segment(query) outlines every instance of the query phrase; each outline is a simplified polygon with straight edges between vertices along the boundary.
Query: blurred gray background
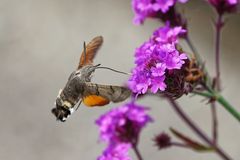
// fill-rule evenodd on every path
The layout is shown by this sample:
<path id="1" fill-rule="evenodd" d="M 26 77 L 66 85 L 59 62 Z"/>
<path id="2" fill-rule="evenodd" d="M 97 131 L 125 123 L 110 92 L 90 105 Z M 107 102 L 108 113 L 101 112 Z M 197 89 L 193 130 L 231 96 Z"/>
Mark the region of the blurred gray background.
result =
<path id="1" fill-rule="evenodd" d="M 133 67 L 133 60 L 134 49 L 147 39 L 160 24 L 153 20 L 147 20 L 143 26 L 136 26 L 132 25 L 133 14 L 130 4 L 130 0 L 20 0 L 0 0 L 0 100 L 1 104 L 0 119 L 0 159 L 11 160 L 50 160 L 54 159 L 63 160 L 94 160 L 104 150 L 105 144 L 98 143 L 98 131 L 94 121 L 102 114 L 111 108 L 121 104 L 111 104 L 102 108 L 88 108 L 83 106 L 64 123 L 57 122 L 50 111 L 54 107 L 54 102 L 60 88 L 63 88 L 70 73 L 76 68 L 82 48 L 83 41 L 89 41 L 96 35 L 104 36 L 104 44 L 94 62 L 110 67 L 127 72 Z M 213 153 L 196 153 L 190 150 L 175 148 L 159 151 L 153 144 L 152 137 L 162 131 L 168 132 L 168 128 L 172 126 L 193 137 L 198 139 L 179 118 L 166 101 L 152 97 L 148 97 L 138 102 L 151 108 L 150 114 L 155 119 L 155 123 L 148 125 L 141 134 L 140 150 L 146 160 L 175 160 L 179 159 L 190 160 L 216 160 L 221 159 Z M 222 51 L 222 64 L 223 94 L 240 112 L 239 82 L 240 76 L 239 71 L 240 65 L 239 61 L 240 55 L 240 15 L 227 16 L 228 20 L 223 32 Z M 213 39 L 214 35 L 212 21 L 214 14 L 210 7 L 205 4 L 203 0 L 193 0 L 181 7 L 189 21 L 190 35 L 197 48 L 207 62 L 207 67 L 214 73 Z M 240 160 L 240 127 L 238 122 L 219 105 L 218 111 L 220 136 L 219 143 L 235 160 Z M 204 130 L 207 134 L 211 136 L 211 120 L 209 106 L 202 102 L 203 98 L 185 96 L 178 101 L 182 107 Z M 104 70 L 99 70 L 94 74 L 93 82 L 122 85 L 129 77 Z M 187 45 L 182 41 L 183 48 L 189 52 Z M 136 160 L 135 155 L 131 152 L 132 157 Z"/>

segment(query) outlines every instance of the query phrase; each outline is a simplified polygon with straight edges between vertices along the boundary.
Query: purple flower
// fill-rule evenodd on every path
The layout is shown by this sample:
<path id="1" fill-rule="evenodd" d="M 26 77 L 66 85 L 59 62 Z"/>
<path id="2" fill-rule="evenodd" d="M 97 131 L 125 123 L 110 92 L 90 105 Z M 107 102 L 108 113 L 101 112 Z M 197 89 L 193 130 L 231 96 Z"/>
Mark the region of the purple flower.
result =
<path id="1" fill-rule="evenodd" d="M 162 28 L 157 30 L 153 33 L 154 37 L 157 37 L 154 39 L 160 43 L 174 43 L 174 44 L 178 43 L 178 36 L 185 33 L 187 31 L 182 28 L 183 27 L 177 26 L 179 27 L 170 28 L 170 24 L 168 23 L 167 22 L 166 27 L 162 27 Z"/>
<path id="2" fill-rule="evenodd" d="M 158 148 L 161 149 L 167 148 L 171 146 L 172 145 L 171 142 L 171 137 L 167 134 L 163 132 L 161 133 L 154 138 L 155 143 Z"/>
<path id="3" fill-rule="evenodd" d="M 175 50 L 176 51 L 171 52 L 168 54 L 165 62 L 168 69 L 181 69 L 182 65 L 186 62 L 183 60 L 187 59 L 187 58 L 186 54 L 179 54 L 179 51 Z"/>
<path id="4" fill-rule="evenodd" d="M 98 119 L 97 118 L 96 123 L 99 127 L 100 133 L 100 139 L 110 144 L 115 146 L 116 144 L 123 143 L 134 143 L 137 141 L 139 134 L 141 130 L 147 123 L 152 121 L 151 117 L 146 114 L 147 109 L 141 106 L 137 105 L 133 103 L 130 103 L 123 106 L 116 108 L 113 109 L 103 115 Z"/>
<path id="5" fill-rule="evenodd" d="M 208 0 L 209 3 L 213 6 L 214 6 L 218 13 L 219 14 L 221 14 L 219 15 L 226 13 L 224 12 L 233 13 L 237 11 L 237 9 L 238 5 L 239 7 L 239 0 Z"/>
<path id="6" fill-rule="evenodd" d="M 166 13 L 169 9 L 170 7 L 174 6 L 177 1 L 183 3 L 187 2 L 187 0 L 132 0 L 132 8 L 135 13 L 134 22 L 134 24 L 138 24 L 136 25 L 142 24 L 147 17 L 155 17 L 160 13 Z"/>
<path id="7" fill-rule="evenodd" d="M 123 144 L 114 145 L 110 145 L 97 160 L 131 160 L 131 159 L 128 154 L 128 151 L 131 147 L 131 145 L 127 143 L 121 143 Z"/>
<path id="8" fill-rule="evenodd" d="M 157 62 L 156 67 L 152 67 L 151 70 L 153 76 L 155 77 L 159 77 L 163 76 L 165 72 L 166 66 L 164 63 L 158 63 Z"/>
<path id="9" fill-rule="evenodd" d="M 152 121 L 151 117 L 146 113 L 147 109 L 145 107 L 137 105 L 132 102 L 130 103 L 125 105 L 111 110 L 103 115 L 98 119 L 97 118 L 96 123 L 99 127 L 100 133 L 100 139 L 103 141 L 108 143 L 108 147 L 107 148 L 99 158 L 98 156 L 98 160 L 131 160 L 131 159 L 128 154 L 128 150 L 133 147 L 131 146 L 137 144 L 139 135 L 142 128 L 146 126 L 146 124 Z"/>
<path id="10" fill-rule="evenodd" d="M 155 31 L 152 36 L 147 42 L 143 43 L 140 47 L 136 49 L 135 54 L 135 61 L 136 67 L 132 70 L 132 74 L 128 82 L 128 86 L 134 93 L 138 93 L 143 94 L 147 92 L 149 88 L 153 94 L 159 91 L 164 91 L 167 87 L 165 80 L 166 76 L 165 75 L 166 71 L 176 69 L 181 69 L 182 66 L 187 58 L 186 54 L 180 52 L 175 48 L 178 43 L 178 38 L 181 34 L 186 32 L 182 27 L 178 27 L 170 28 L 169 23 L 167 23 L 165 27 L 162 27 Z"/>
<path id="11" fill-rule="evenodd" d="M 162 91 L 165 90 L 166 86 L 166 85 L 164 81 L 165 80 L 165 76 L 160 76 L 162 77 L 156 77 L 152 79 L 151 90 L 153 93 L 157 93 L 159 89 L 160 90 Z"/>

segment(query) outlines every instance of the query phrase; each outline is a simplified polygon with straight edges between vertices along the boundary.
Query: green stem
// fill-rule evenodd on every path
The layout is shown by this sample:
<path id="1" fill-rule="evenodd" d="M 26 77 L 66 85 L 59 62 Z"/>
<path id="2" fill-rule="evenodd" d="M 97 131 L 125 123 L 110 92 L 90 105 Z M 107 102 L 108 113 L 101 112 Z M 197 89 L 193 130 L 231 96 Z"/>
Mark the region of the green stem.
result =
<path id="1" fill-rule="evenodd" d="M 214 95 L 210 93 L 206 92 L 203 92 L 193 91 L 193 93 L 207 98 L 211 98 L 215 96 Z"/>
<path id="2" fill-rule="evenodd" d="M 213 98 L 219 103 L 233 116 L 240 122 L 240 113 L 226 100 L 223 96 L 206 92 L 200 92 L 194 91 L 194 93 L 200 95 L 204 97 L 211 98 Z"/>
<path id="3" fill-rule="evenodd" d="M 240 122 L 240 113 L 236 110 L 235 109 L 224 97 L 220 95 L 219 97 L 218 95 L 217 101 L 229 112 Z"/>

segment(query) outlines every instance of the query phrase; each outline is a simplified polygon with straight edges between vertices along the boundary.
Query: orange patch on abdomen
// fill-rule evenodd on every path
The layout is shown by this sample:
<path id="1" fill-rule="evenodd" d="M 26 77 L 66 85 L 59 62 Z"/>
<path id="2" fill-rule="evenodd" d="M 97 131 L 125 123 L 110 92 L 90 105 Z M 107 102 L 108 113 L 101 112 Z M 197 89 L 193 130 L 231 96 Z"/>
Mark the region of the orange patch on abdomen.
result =
<path id="1" fill-rule="evenodd" d="M 109 100 L 103 97 L 95 95 L 90 95 L 83 98 L 83 103 L 87 106 L 91 107 L 96 106 L 103 106 L 109 103 Z"/>

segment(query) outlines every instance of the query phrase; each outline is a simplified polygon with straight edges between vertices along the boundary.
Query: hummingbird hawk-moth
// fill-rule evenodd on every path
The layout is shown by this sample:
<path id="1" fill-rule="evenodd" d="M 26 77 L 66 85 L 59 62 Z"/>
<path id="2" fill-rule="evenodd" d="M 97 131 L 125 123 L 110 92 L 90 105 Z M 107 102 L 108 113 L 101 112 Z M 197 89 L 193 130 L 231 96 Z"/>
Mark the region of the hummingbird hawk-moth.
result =
<path id="1" fill-rule="evenodd" d="M 69 77 L 67 82 L 63 90 L 60 90 L 55 103 L 56 107 L 52 109 L 52 113 L 55 115 L 57 120 L 64 122 L 68 116 L 72 114 L 74 110 L 74 106 L 79 102 L 79 106 L 83 102 L 87 106 L 91 107 L 96 106 L 104 106 L 110 102 L 114 102 L 114 103 L 123 101 L 129 97 L 131 93 L 129 89 L 125 87 L 121 86 L 104 85 L 93 83 L 91 83 L 91 75 L 99 65 L 93 65 L 93 60 L 97 52 L 101 46 L 103 42 L 103 36 L 98 36 L 93 39 L 85 46 L 84 42 L 84 51 L 82 52 L 77 70 L 73 71 Z"/>

